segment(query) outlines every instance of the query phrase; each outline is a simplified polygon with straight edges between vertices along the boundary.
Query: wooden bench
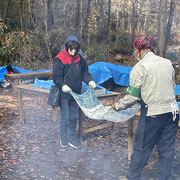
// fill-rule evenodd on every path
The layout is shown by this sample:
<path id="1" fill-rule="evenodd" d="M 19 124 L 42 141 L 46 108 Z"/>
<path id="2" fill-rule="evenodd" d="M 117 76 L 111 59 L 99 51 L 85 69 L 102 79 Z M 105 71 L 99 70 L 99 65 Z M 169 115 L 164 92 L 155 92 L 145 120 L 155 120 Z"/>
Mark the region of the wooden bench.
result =
<path id="1" fill-rule="evenodd" d="M 52 71 L 46 71 L 44 72 L 25 73 L 20 73 L 10 74 L 6 74 L 5 77 L 6 80 L 10 80 L 12 82 L 12 86 L 13 90 L 15 90 L 15 86 L 19 85 L 20 84 L 19 81 L 21 80 L 23 81 L 28 80 L 32 80 L 32 82 L 35 78 L 44 79 L 53 79 L 51 78 L 52 76 Z"/>
<path id="2" fill-rule="evenodd" d="M 115 123 L 111 122 L 104 122 L 104 123 L 93 127 L 87 128 L 83 128 L 83 116 L 85 116 L 81 110 L 80 109 L 79 118 L 79 136 L 82 141 L 82 139 L 84 134 L 98 130 L 110 127 L 112 128 L 112 131 L 111 134 L 113 138 L 115 135 Z M 49 90 L 37 87 L 35 87 L 28 85 L 20 85 L 15 87 L 18 91 L 19 97 L 19 106 L 20 118 L 20 122 L 24 122 L 23 105 L 23 91 L 28 91 L 37 93 L 48 94 L 49 92 Z M 133 119 L 132 117 L 129 121 L 128 119 L 128 160 L 130 160 L 131 155 L 133 151 Z M 107 100 L 107 98 L 113 98 L 113 103 L 115 102 L 115 98 L 120 94 L 116 92 L 112 92 L 112 94 L 108 94 L 98 95 L 97 96 L 99 100 Z M 56 119 L 57 109 L 54 109 L 53 118 L 54 121 Z"/>

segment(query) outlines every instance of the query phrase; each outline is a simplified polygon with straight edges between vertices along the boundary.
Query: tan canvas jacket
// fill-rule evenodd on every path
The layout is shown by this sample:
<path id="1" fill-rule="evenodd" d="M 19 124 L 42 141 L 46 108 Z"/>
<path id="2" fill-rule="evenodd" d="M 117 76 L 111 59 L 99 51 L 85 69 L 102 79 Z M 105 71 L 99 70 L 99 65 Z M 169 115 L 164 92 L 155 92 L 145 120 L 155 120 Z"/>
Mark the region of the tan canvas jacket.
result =
<path id="1" fill-rule="evenodd" d="M 175 73 L 170 60 L 160 57 L 156 55 L 152 52 L 148 52 L 133 68 L 130 73 L 130 86 L 134 88 L 139 89 L 142 99 L 148 107 L 147 116 L 149 116 L 161 114 L 176 111 L 179 109 L 175 98 Z M 130 104 L 134 104 L 139 98 L 140 97 L 129 95 L 131 94 L 127 94 L 115 104 L 115 108 L 118 110 L 119 109 L 123 109 L 127 108 Z"/>

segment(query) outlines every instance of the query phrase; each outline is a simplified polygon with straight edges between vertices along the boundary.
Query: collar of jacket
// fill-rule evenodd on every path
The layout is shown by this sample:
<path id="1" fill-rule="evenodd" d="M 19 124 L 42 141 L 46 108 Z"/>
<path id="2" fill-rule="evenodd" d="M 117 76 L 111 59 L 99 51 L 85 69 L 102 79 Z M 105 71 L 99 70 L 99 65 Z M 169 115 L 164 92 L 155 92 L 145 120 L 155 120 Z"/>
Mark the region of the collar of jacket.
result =
<path id="1" fill-rule="evenodd" d="M 142 59 L 149 55 L 153 55 L 151 54 L 155 55 L 154 54 L 151 50 L 150 52 L 148 52 L 144 54 Z"/>
<path id="2" fill-rule="evenodd" d="M 60 59 L 61 60 L 63 64 L 67 64 L 78 63 L 76 62 L 80 61 L 80 55 L 78 54 L 74 56 L 74 57 L 67 53 L 66 49 L 64 48 L 56 57 Z"/>

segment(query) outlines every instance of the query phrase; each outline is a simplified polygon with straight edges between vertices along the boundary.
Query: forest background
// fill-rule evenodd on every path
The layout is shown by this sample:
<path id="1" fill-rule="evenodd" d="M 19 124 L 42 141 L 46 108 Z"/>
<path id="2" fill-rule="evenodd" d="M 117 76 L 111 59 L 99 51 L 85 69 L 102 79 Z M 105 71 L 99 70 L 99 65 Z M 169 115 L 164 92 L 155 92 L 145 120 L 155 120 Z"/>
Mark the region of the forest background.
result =
<path id="1" fill-rule="evenodd" d="M 145 35 L 153 37 L 156 47 L 155 52 L 160 55 L 165 57 L 168 49 L 179 52 L 180 44 L 180 18 L 179 14 L 180 8 L 180 0 L 37 0 L 0 0 L 0 65 L 15 65 L 26 69 L 33 70 L 50 67 L 55 56 L 60 50 L 67 36 L 71 35 L 75 35 L 79 37 L 81 44 L 82 51 L 85 53 L 88 64 L 91 64 L 97 61 L 103 61 L 108 62 L 109 58 L 114 57 L 118 54 L 125 55 L 131 55 L 133 51 L 132 44 L 134 38 L 140 35 Z"/>

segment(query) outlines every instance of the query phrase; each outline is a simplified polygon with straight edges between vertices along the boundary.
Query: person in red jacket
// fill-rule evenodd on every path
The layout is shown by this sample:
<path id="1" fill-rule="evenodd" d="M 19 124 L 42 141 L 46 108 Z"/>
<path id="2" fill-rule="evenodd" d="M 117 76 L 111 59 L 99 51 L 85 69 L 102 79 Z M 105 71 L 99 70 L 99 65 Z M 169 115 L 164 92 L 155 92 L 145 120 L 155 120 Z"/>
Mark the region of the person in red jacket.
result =
<path id="1" fill-rule="evenodd" d="M 58 54 L 56 56 L 53 62 L 53 74 L 52 78 L 54 83 L 60 88 L 61 94 L 61 104 L 60 108 L 61 112 L 60 131 L 60 143 L 62 147 L 66 147 L 70 146 L 74 148 L 78 148 L 80 146 L 80 142 L 78 138 L 76 136 L 76 127 L 78 116 L 79 108 L 77 104 L 74 99 L 69 92 L 72 91 L 80 95 L 82 86 L 82 81 L 88 84 L 94 88 L 96 87 L 96 85 L 92 78 L 91 74 L 88 71 L 88 66 L 84 58 L 78 53 L 80 48 L 80 43 L 77 37 L 75 36 L 69 36 L 66 41 L 65 44 L 64 49 Z"/>

